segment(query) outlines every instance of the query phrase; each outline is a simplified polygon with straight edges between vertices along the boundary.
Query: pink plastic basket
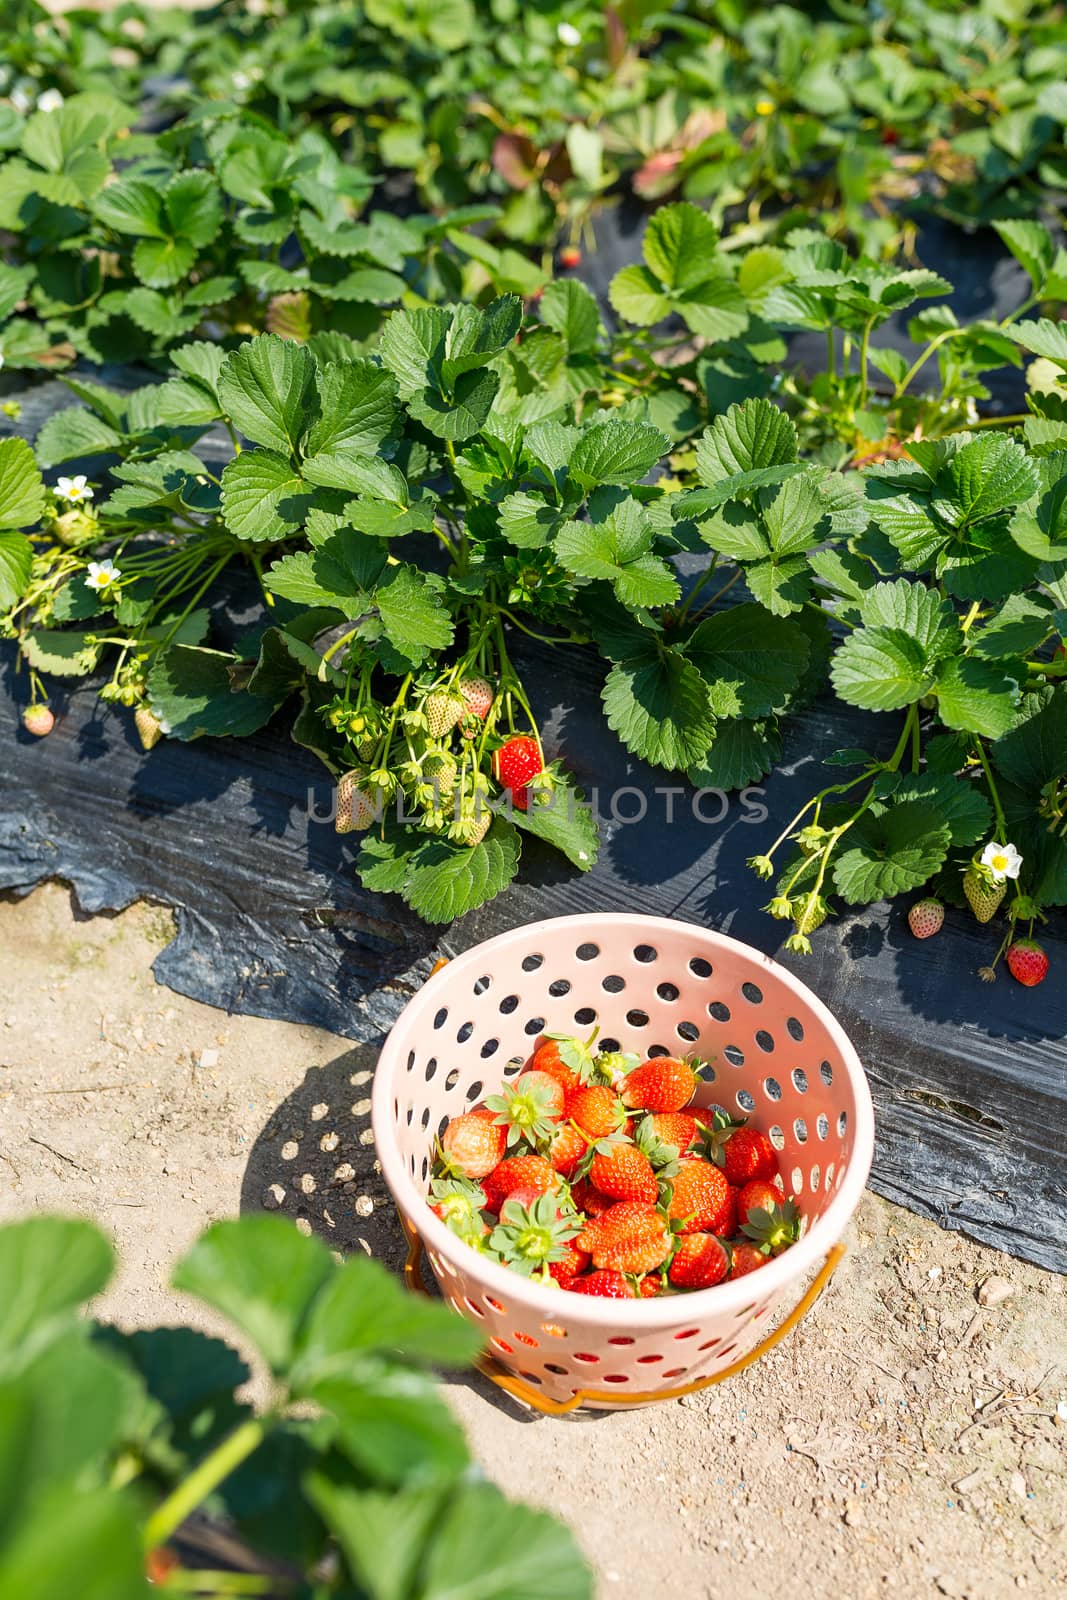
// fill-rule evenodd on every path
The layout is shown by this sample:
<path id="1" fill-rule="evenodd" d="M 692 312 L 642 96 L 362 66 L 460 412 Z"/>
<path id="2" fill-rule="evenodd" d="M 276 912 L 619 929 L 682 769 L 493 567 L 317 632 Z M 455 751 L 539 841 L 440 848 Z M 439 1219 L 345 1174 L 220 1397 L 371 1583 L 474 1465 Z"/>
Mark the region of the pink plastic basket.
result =
<path id="1" fill-rule="evenodd" d="M 583 1406 L 611 1409 L 676 1397 L 739 1371 L 787 1332 L 813 1303 L 844 1250 L 839 1241 L 866 1183 L 873 1152 L 873 1114 L 867 1080 L 852 1044 L 822 1003 L 788 971 L 749 946 L 685 922 L 625 914 L 590 914 L 536 922 L 478 945 L 438 970 L 402 1012 L 381 1053 L 373 1087 L 372 1120 L 378 1154 L 412 1249 L 407 1279 L 417 1287 L 422 1243 L 444 1297 L 486 1334 L 486 1373 L 531 1405 L 554 1414 Z M 703 1291 L 642 1301 L 599 1300 L 536 1284 L 474 1253 L 425 1205 L 433 1141 L 449 1121 L 515 1074 L 541 1031 L 587 1033 L 597 1021 L 600 1045 L 647 1053 L 696 1053 L 711 1060 L 714 1075 L 698 1089 L 697 1102 L 743 1112 L 771 1136 L 805 1222 L 800 1242 L 752 1275 Z M 820 1273 L 786 1319 L 757 1346 L 764 1321 L 817 1265 Z"/>

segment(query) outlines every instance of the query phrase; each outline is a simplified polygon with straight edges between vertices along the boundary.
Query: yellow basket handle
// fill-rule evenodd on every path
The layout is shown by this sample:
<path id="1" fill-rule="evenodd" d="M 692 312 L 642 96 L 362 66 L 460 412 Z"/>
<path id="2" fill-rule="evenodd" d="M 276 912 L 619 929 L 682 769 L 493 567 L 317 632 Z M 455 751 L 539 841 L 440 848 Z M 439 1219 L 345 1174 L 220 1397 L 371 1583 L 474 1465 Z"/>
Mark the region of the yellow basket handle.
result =
<path id="1" fill-rule="evenodd" d="M 476 1362 L 479 1371 L 490 1381 L 523 1403 L 544 1414 L 554 1416 L 569 1414 L 584 1404 L 605 1404 L 614 1409 L 676 1399 L 697 1392 L 738 1374 L 779 1344 L 809 1312 L 822 1293 L 847 1250 L 843 1243 L 837 1243 L 829 1251 L 819 1271 L 802 1297 L 785 1318 L 749 1352 L 713 1375 L 669 1389 L 622 1395 L 619 1391 L 581 1390 L 565 1401 L 551 1400 L 530 1383 L 507 1370 L 493 1357 L 483 1354 Z M 399 1217 L 408 1242 L 408 1254 L 404 1269 L 405 1284 L 413 1291 L 428 1295 L 421 1273 L 423 1246 L 421 1238 L 404 1216 Z"/>

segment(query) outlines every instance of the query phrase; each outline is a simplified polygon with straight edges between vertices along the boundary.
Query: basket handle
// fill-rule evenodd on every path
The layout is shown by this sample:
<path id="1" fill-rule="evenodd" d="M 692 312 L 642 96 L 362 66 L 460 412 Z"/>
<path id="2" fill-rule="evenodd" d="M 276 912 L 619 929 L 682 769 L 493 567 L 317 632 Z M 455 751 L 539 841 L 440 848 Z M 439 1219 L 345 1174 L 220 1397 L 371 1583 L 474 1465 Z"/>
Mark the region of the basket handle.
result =
<path id="1" fill-rule="evenodd" d="M 846 1252 L 847 1247 L 839 1242 L 829 1250 L 820 1269 L 802 1297 L 783 1320 L 745 1355 L 713 1375 L 669 1389 L 623 1395 L 619 1391 L 581 1390 L 565 1401 L 551 1400 L 530 1383 L 510 1372 L 491 1356 L 483 1354 L 476 1361 L 477 1368 L 487 1379 L 533 1409 L 550 1416 L 566 1415 L 586 1403 L 605 1403 L 616 1409 L 658 1401 L 672 1400 L 697 1392 L 738 1374 L 771 1350 L 792 1331 L 814 1306 Z M 400 1220 L 408 1242 L 408 1254 L 404 1269 L 405 1284 L 413 1291 L 428 1295 L 421 1273 L 423 1247 L 422 1238 L 401 1213 Z"/>

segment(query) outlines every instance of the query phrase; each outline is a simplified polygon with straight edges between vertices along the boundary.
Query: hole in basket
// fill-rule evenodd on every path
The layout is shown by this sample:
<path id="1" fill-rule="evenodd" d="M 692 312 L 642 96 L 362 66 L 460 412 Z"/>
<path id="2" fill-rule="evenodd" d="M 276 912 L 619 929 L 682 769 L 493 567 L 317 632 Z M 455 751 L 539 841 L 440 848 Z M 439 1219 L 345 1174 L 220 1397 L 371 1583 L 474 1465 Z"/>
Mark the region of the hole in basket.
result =
<path id="1" fill-rule="evenodd" d="M 512 1346 L 505 1341 L 498 1338 L 494 1338 L 489 1341 L 497 1349 L 504 1353 L 514 1354 Z"/>
<path id="2" fill-rule="evenodd" d="M 536 1017 L 528 1020 L 524 1026 L 524 1032 L 530 1036 L 535 1036 L 541 1033 L 545 1026 L 545 1019 L 542 1017 Z"/>
<path id="3" fill-rule="evenodd" d="M 715 1081 L 717 1076 L 715 1068 L 709 1060 L 701 1064 L 697 1069 L 697 1074 L 700 1079 L 705 1082 L 711 1083 Z"/>
<path id="4" fill-rule="evenodd" d="M 625 987 L 625 980 L 621 975 L 615 974 L 609 974 L 602 981 L 602 988 L 609 993 L 620 993 Z"/>
<path id="5" fill-rule="evenodd" d="M 399 1122 L 400 1110 L 399 1100 L 395 1098 L 394 1101 L 394 1120 Z"/>
<path id="6" fill-rule="evenodd" d="M 816 1129 L 819 1140 L 827 1140 L 829 1133 L 829 1122 L 825 1113 L 820 1113 L 816 1121 Z"/>
<path id="7" fill-rule="evenodd" d="M 407 1071 L 410 1072 L 415 1064 L 416 1057 L 413 1049 L 408 1055 L 406 1066 Z"/>
<path id="8" fill-rule="evenodd" d="M 700 957 L 695 957 L 690 960 L 689 965 L 689 969 L 695 976 L 706 979 L 711 976 L 713 971 L 711 963 L 705 959 Z"/>
<path id="9" fill-rule="evenodd" d="M 791 1191 L 791 1195 L 795 1197 L 803 1193 L 803 1174 L 801 1170 L 797 1165 L 792 1170 L 790 1179 Z"/>
<path id="10" fill-rule="evenodd" d="M 728 1062 L 733 1066 L 738 1067 L 742 1066 L 745 1060 L 744 1053 L 737 1045 L 727 1045 L 724 1049 L 723 1053 Z"/>
<path id="11" fill-rule="evenodd" d="M 626 1336 L 616 1336 L 611 1338 L 607 1341 L 612 1345 L 619 1346 L 628 1346 L 632 1345 L 636 1342 L 632 1337 Z"/>
<path id="12" fill-rule="evenodd" d="M 700 1038 L 700 1030 L 697 1024 L 690 1021 L 683 1021 L 677 1025 L 676 1032 L 680 1038 L 687 1042 L 694 1043 Z"/>
<path id="13" fill-rule="evenodd" d="M 424 1130 L 428 1129 L 431 1115 L 429 1106 L 425 1106 L 423 1110 L 421 1118 L 421 1125 Z"/>
<path id="14" fill-rule="evenodd" d="M 491 987 L 492 981 L 491 975 L 485 974 L 478 978 L 473 987 L 473 993 L 477 996 L 485 992 Z"/>
<path id="15" fill-rule="evenodd" d="M 829 1061 L 824 1060 L 820 1065 L 820 1076 L 824 1084 L 831 1085 L 833 1081 L 833 1070 Z"/>
<path id="16" fill-rule="evenodd" d="M 543 1381 L 542 1377 L 538 1374 L 526 1369 L 520 1369 L 520 1375 L 528 1381 L 538 1386 L 542 1385 Z"/>
<path id="17" fill-rule="evenodd" d="M 575 953 L 578 959 L 584 961 L 590 961 L 596 959 L 600 953 L 600 947 L 594 943 L 584 943 L 578 946 Z"/>
<path id="18" fill-rule="evenodd" d="M 793 1131 L 799 1143 L 806 1143 L 808 1135 L 806 1121 L 802 1118 L 795 1118 L 793 1125 Z"/>
<path id="19" fill-rule="evenodd" d="M 408 1127 L 412 1124 L 414 1116 L 414 1106 L 409 1104 L 406 1110 L 406 1120 Z"/>
<path id="20" fill-rule="evenodd" d="M 503 999 L 499 1004 L 499 1011 L 505 1015 L 509 1015 L 515 1011 L 519 1004 L 519 996 L 514 994 L 510 994 Z"/>
<path id="21" fill-rule="evenodd" d="M 474 1030 L 474 1025 L 472 1021 L 466 1021 L 460 1028 L 457 1033 L 457 1043 L 465 1043 L 471 1036 Z"/>
<path id="22" fill-rule="evenodd" d="M 679 1332 L 674 1336 L 676 1340 L 685 1340 L 697 1336 L 699 1332 L 699 1328 L 691 1328 Z"/>
<path id="23" fill-rule="evenodd" d="M 773 1101 L 781 1100 L 782 1092 L 780 1084 L 774 1077 L 767 1077 L 764 1081 L 763 1087 L 767 1098 Z"/>
<path id="24" fill-rule="evenodd" d="M 687 1371 L 687 1367 L 682 1366 L 666 1370 L 661 1374 L 661 1378 L 665 1381 L 678 1377 L 684 1376 Z"/>
<path id="25" fill-rule="evenodd" d="M 437 1138 L 441 1139 L 451 1119 L 446 1113 L 439 1120 L 437 1131 Z"/>
<path id="26" fill-rule="evenodd" d="M 808 1088 L 808 1082 L 806 1072 L 801 1068 L 797 1068 L 792 1071 L 792 1081 L 798 1093 L 806 1093 Z"/>
<path id="27" fill-rule="evenodd" d="M 809 1185 L 810 1189 L 813 1194 L 817 1193 L 819 1189 L 821 1181 L 821 1170 L 819 1165 L 815 1164 L 812 1168 L 809 1175 Z"/>
<path id="28" fill-rule="evenodd" d="M 585 1364 L 599 1364 L 599 1357 L 594 1354 L 578 1352 L 576 1352 L 573 1359 L 581 1362 Z"/>
<path id="29" fill-rule="evenodd" d="M 655 1364 L 660 1362 L 664 1359 L 662 1355 L 658 1354 L 649 1354 L 637 1358 L 638 1364 Z"/>
<path id="30" fill-rule="evenodd" d="M 738 1106 L 747 1113 L 752 1113 L 755 1109 L 755 1102 L 754 1098 L 748 1090 L 739 1090 L 736 1096 Z"/>
<path id="31" fill-rule="evenodd" d="M 659 998 L 666 1002 L 673 1002 L 678 1000 L 680 992 L 677 986 L 672 983 L 665 982 L 658 985 L 656 991 Z"/>
<path id="32" fill-rule="evenodd" d="M 629 1025 L 634 1028 L 643 1028 L 649 1025 L 649 1015 L 641 1009 L 632 1009 L 626 1013 L 626 1020 Z"/>
<path id="33" fill-rule="evenodd" d="M 729 1022 L 731 1015 L 730 1009 L 724 1002 L 718 1001 L 713 1001 L 707 1007 L 709 1015 L 713 1020 L 724 1023 Z"/>
<path id="34" fill-rule="evenodd" d="M 521 965 L 523 971 L 530 972 L 538 970 L 543 963 L 544 957 L 539 953 L 531 953 L 523 958 Z"/>
<path id="35" fill-rule="evenodd" d="M 744 998 L 751 1004 L 760 1004 L 763 1000 L 763 993 L 756 984 L 746 981 L 741 985 L 741 992 Z"/>
<path id="36" fill-rule="evenodd" d="M 775 1042 L 773 1036 L 766 1030 L 761 1029 L 756 1032 L 755 1037 L 756 1042 L 760 1049 L 767 1053 L 772 1053 L 775 1048 Z"/>
<path id="37" fill-rule="evenodd" d="M 621 1050 L 621 1045 L 618 1039 L 611 1037 L 602 1037 L 599 1041 L 599 1051 L 605 1053 L 613 1053 Z"/>
<path id="38" fill-rule="evenodd" d="M 458 1069 L 453 1068 L 448 1074 L 445 1080 L 445 1085 L 446 1089 L 451 1090 L 458 1084 L 460 1076 Z"/>
<path id="39" fill-rule="evenodd" d="M 517 1342 L 531 1348 L 538 1348 L 538 1341 L 530 1336 L 518 1331 L 514 1331 L 513 1336 Z"/>
<path id="40" fill-rule="evenodd" d="M 646 944 L 642 944 L 635 947 L 633 951 L 633 955 L 637 961 L 646 964 L 654 962 L 657 958 L 658 952 L 653 946 Z"/>
<path id="41" fill-rule="evenodd" d="M 487 1295 L 485 1299 L 486 1304 L 492 1309 L 498 1312 L 502 1313 L 505 1309 L 503 1305 L 494 1298 Z"/>
<path id="42" fill-rule="evenodd" d="M 715 1348 L 720 1342 L 718 1339 L 712 1339 L 705 1342 L 698 1346 L 698 1350 L 702 1352 Z"/>
<path id="43" fill-rule="evenodd" d="M 780 1126 L 774 1125 L 769 1129 L 768 1136 L 773 1146 L 776 1150 L 780 1151 L 784 1148 L 785 1140 L 784 1132 Z"/>
<path id="44" fill-rule="evenodd" d="M 447 1007 L 442 1007 L 436 1012 L 433 1022 L 433 1026 L 436 1031 L 442 1028 L 447 1020 L 448 1015 L 448 1011 Z"/>
<path id="45" fill-rule="evenodd" d="M 844 1136 L 847 1126 L 847 1112 L 842 1110 L 839 1115 L 837 1121 L 837 1130 L 839 1136 Z"/>
<path id="46" fill-rule="evenodd" d="M 484 1319 L 484 1311 L 469 1298 L 465 1296 L 465 1304 L 471 1312 L 480 1319 Z"/>
<path id="47" fill-rule="evenodd" d="M 503 1070 L 504 1076 L 510 1078 L 521 1072 L 525 1064 L 524 1059 L 519 1057 L 512 1057 L 505 1065 Z"/>
<path id="48" fill-rule="evenodd" d="M 604 1383 L 621 1384 L 627 1383 L 629 1380 L 628 1376 L 624 1374 L 608 1374 L 603 1377 Z"/>
<path id="49" fill-rule="evenodd" d="M 490 1038 L 484 1042 L 479 1053 L 483 1059 L 487 1059 L 496 1053 L 499 1047 L 500 1040 L 494 1038 Z"/>
<path id="50" fill-rule="evenodd" d="M 824 1183 L 826 1191 L 830 1190 L 835 1173 L 835 1164 L 831 1162 L 827 1167 L 825 1175 Z"/>
<path id="51" fill-rule="evenodd" d="M 554 1374 L 566 1377 L 568 1369 L 556 1363 L 545 1362 L 545 1370 Z"/>
<path id="52" fill-rule="evenodd" d="M 661 1044 L 655 1044 L 647 1048 L 647 1059 L 658 1057 L 669 1056 L 671 1053 L 669 1049 Z"/>
<path id="53" fill-rule="evenodd" d="M 472 1103 L 478 1099 L 482 1093 L 483 1089 L 483 1083 L 479 1080 L 477 1080 L 468 1088 L 466 1096 L 467 1101 Z"/>
<path id="54" fill-rule="evenodd" d="M 553 981 L 549 986 L 548 992 L 552 997 L 557 998 L 563 997 L 570 992 L 571 986 L 570 981 L 562 978 Z"/>
<path id="55" fill-rule="evenodd" d="M 421 1165 L 421 1179 L 424 1184 L 429 1174 L 430 1163 L 428 1157 L 423 1157 Z"/>
<path id="56" fill-rule="evenodd" d="M 597 1013 L 593 1008 L 587 1007 L 582 1007 L 574 1015 L 575 1022 L 582 1026 L 588 1026 L 595 1022 L 597 1017 Z"/>
<path id="57" fill-rule="evenodd" d="M 723 1359 L 733 1354 L 737 1348 L 737 1344 L 730 1344 L 719 1352 L 719 1359 Z"/>
<path id="58" fill-rule="evenodd" d="M 542 1332 L 551 1337 L 564 1340 L 567 1336 L 566 1329 L 559 1325 L 545 1322 L 542 1326 Z"/>
<path id="59" fill-rule="evenodd" d="M 799 1042 L 803 1041 L 804 1036 L 804 1030 L 803 1026 L 797 1018 L 790 1016 L 787 1020 L 786 1024 L 787 1030 L 793 1040 Z"/>

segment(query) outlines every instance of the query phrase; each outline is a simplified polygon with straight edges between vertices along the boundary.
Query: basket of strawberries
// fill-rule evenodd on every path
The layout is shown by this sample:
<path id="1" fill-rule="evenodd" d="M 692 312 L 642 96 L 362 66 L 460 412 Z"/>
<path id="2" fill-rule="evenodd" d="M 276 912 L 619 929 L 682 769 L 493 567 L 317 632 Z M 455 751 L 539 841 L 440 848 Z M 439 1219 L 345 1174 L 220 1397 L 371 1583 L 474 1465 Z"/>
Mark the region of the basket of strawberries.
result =
<path id="1" fill-rule="evenodd" d="M 849 1039 L 819 1000 L 788 972 L 751 947 L 687 923 L 623 914 L 563 917 L 528 925 L 475 947 L 442 967 L 407 1005 L 385 1044 L 375 1076 L 372 1117 L 378 1156 L 412 1248 L 408 1278 L 417 1287 L 422 1246 L 445 1298 L 486 1334 L 486 1373 L 538 1409 L 615 1408 L 675 1397 L 736 1372 L 788 1331 L 817 1295 L 841 1253 L 840 1238 L 865 1186 L 873 1151 L 873 1113 L 865 1075 Z M 764 1320 L 788 1303 L 793 1309 L 764 1340 Z M 797 1290 L 814 1268 L 818 1276 L 798 1302 Z"/>

